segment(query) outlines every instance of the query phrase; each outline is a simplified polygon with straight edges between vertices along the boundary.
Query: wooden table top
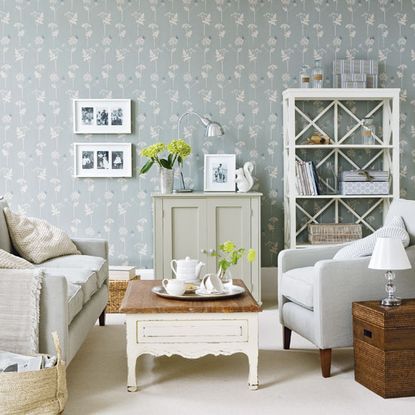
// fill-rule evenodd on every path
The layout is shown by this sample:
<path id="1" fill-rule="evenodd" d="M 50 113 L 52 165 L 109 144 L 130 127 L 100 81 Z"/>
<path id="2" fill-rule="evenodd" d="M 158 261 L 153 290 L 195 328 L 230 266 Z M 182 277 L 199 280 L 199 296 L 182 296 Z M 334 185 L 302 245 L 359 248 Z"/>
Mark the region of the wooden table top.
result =
<path id="1" fill-rule="evenodd" d="M 120 308 L 120 312 L 127 313 L 224 313 L 247 312 L 258 312 L 263 311 L 246 287 L 242 280 L 233 280 L 234 284 L 245 288 L 247 291 L 239 296 L 220 300 L 205 300 L 197 301 L 169 299 L 158 296 L 151 291 L 153 287 L 162 285 L 160 280 L 147 280 L 143 281 L 139 280 L 133 280 L 128 283 L 126 292 Z"/>

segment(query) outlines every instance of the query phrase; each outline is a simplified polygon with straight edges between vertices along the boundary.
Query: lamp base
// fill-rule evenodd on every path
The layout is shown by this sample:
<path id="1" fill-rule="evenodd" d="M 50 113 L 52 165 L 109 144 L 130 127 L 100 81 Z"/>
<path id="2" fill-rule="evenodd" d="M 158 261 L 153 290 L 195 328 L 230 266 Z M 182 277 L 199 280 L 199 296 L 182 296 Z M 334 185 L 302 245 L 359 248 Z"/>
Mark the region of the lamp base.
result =
<path id="1" fill-rule="evenodd" d="M 397 306 L 401 305 L 402 302 L 400 298 L 396 297 L 388 298 L 389 297 L 385 298 L 381 301 L 381 305 L 386 306 Z"/>

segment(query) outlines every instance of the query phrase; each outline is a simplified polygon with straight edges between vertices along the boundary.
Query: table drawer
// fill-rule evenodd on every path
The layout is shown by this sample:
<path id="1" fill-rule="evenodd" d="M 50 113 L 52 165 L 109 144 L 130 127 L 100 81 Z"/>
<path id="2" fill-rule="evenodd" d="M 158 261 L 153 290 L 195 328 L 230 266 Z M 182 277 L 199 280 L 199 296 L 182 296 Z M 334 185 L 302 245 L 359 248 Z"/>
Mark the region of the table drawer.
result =
<path id="1" fill-rule="evenodd" d="M 166 321 L 154 320 L 137 321 L 136 326 L 136 339 L 138 343 L 202 343 L 233 342 L 248 342 L 248 320 L 193 320 L 167 320 Z"/>

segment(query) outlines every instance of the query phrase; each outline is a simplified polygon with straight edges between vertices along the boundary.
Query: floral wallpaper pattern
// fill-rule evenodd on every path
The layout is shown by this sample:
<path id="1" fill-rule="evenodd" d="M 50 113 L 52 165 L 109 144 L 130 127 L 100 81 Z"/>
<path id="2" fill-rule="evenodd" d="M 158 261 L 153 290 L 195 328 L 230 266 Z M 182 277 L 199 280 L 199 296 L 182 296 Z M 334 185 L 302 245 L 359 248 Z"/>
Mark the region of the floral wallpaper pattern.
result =
<path id="1" fill-rule="evenodd" d="M 152 267 L 152 226 L 151 193 L 159 189 L 157 171 L 127 179 L 73 179 L 72 142 L 133 142 L 136 169 L 144 162 L 138 154 L 142 148 L 158 140 L 166 142 L 176 137 L 177 116 L 188 110 L 198 111 L 222 123 L 226 133 L 224 137 L 209 139 L 203 138 L 203 129 L 197 119 L 187 118 L 180 134 L 193 146 L 193 155 L 185 165 L 186 182 L 197 190 L 202 187 L 203 153 L 227 152 L 236 153 L 238 166 L 251 159 L 255 165 L 256 190 L 263 192 L 262 225 L 263 266 L 276 266 L 276 257 L 283 244 L 282 90 L 298 85 L 298 70 L 304 62 L 311 65 L 314 57 L 322 57 L 326 74 L 330 75 L 332 59 L 345 57 L 374 58 L 380 61 L 382 86 L 402 88 L 402 195 L 414 198 L 415 160 L 414 86 L 415 82 L 415 2 L 411 0 L 112 0 L 2 0 L 0 4 L 0 86 L 1 116 L 0 194 L 5 194 L 13 209 L 49 220 L 74 235 L 107 238 L 110 243 L 111 263 Z M 133 135 L 84 136 L 72 134 L 72 98 L 131 98 L 133 102 Z M 326 86 L 331 86 L 331 77 L 327 76 Z"/>

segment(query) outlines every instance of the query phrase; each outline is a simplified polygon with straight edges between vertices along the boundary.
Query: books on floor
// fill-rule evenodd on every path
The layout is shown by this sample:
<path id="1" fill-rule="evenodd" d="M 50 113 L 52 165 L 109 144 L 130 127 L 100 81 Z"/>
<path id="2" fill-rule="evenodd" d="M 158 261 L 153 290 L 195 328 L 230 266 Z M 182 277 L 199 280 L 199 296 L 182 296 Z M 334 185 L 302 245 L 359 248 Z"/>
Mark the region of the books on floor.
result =
<path id="1" fill-rule="evenodd" d="M 304 161 L 296 160 L 296 188 L 298 196 L 315 196 L 320 194 L 318 178 L 317 172 L 313 161 Z"/>

